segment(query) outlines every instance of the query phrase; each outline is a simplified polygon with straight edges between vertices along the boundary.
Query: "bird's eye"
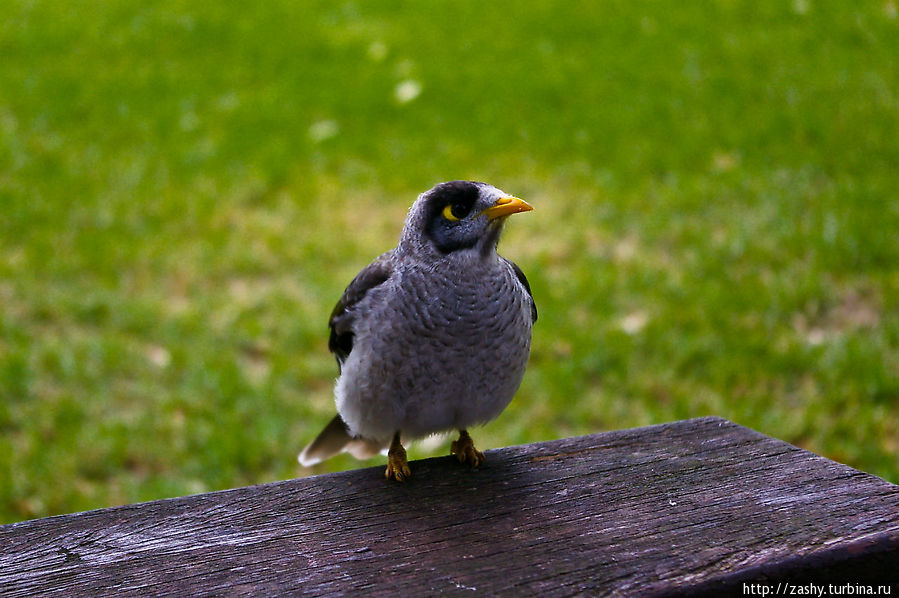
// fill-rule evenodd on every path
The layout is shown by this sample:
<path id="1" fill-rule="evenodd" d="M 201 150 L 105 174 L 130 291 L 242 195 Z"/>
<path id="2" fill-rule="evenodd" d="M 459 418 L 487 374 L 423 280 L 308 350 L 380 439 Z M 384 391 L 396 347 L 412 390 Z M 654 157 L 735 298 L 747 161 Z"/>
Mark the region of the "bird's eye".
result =
<path id="1" fill-rule="evenodd" d="M 443 210 L 442 214 L 445 219 L 452 222 L 458 221 L 465 217 L 468 214 L 469 210 L 465 205 L 458 203 L 454 203 L 446 206 Z"/>

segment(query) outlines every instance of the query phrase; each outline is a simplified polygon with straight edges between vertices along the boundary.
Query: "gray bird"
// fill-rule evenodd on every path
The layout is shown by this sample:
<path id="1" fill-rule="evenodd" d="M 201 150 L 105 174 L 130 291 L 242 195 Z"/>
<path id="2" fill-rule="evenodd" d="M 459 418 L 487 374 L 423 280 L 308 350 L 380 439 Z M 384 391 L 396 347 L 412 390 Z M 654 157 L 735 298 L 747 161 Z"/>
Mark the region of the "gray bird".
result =
<path id="1" fill-rule="evenodd" d="M 532 326 L 538 315 L 525 274 L 513 263 L 497 254 L 496 247 L 507 216 L 533 209 L 529 204 L 485 183 L 466 181 L 445 182 L 420 195 L 408 213 L 398 246 L 378 257 L 352 280 L 330 316 L 329 348 L 336 357 L 340 373 L 334 389 L 338 414 L 299 456 L 300 463 L 308 467 L 345 450 L 358 458 L 368 458 L 389 447 L 386 477 L 402 481 L 411 475 L 402 441 L 457 429 L 460 435 L 450 448 L 460 462 L 476 467 L 484 461 L 484 454 L 476 449 L 466 429 L 493 420 L 510 402 L 522 380 L 530 350 Z"/>

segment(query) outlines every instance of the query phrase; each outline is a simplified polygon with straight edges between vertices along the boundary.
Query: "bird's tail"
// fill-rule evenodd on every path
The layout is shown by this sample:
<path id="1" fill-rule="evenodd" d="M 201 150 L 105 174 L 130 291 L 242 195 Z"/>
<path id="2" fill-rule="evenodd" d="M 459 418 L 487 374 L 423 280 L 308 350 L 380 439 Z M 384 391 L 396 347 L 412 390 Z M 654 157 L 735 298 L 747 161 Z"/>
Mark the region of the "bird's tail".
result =
<path id="1" fill-rule="evenodd" d="M 365 459 L 377 455 L 384 447 L 378 442 L 351 436 L 346 424 L 338 413 L 323 430 L 298 456 L 299 463 L 305 467 L 309 467 L 319 463 L 337 454 L 345 451 L 350 453 L 358 459 Z"/>

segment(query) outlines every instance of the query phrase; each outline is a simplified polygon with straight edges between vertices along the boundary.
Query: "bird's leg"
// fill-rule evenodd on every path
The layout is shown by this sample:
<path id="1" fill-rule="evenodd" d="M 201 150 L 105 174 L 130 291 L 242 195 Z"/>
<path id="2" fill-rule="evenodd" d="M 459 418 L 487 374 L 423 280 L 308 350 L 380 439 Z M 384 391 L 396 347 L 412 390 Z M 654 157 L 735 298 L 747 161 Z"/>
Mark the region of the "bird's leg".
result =
<path id="1" fill-rule="evenodd" d="M 476 468 L 485 462 L 485 458 L 484 454 L 476 449 L 472 439 L 467 431 L 463 429 L 460 433 L 459 439 L 453 442 L 451 446 L 451 452 L 456 455 L 460 463 L 466 463 Z"/>
<path id="2" fill-rule="evenodd" d="M 392 477 L 397 481 L 401 482 L 411 477 L 411 471 L 408 465 L 406 452 L 400 440 L 400 433 L 396 432 L 388 451 L 388 464 L 385 472 L 385 476 L 388 480 Z"/>

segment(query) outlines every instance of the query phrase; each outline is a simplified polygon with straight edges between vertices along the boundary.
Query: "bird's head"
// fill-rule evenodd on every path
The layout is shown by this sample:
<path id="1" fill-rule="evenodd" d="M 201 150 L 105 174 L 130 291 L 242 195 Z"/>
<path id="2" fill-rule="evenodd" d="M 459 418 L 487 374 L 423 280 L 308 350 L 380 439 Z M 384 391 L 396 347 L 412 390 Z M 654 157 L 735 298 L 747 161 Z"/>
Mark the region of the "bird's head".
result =
<path id="1" fill-rule="evenodd" d="M 409 212 L 401 238 L 401 246 L 417 251 L 436 252 L 443 255 L 466 250 L 473 250 L 484 255 L 495 249 L 506 217 L 512 214 L 533 210 L 531 206 L 522 200 L 511 196 L 486 183 L 467 181 L 453 181 L 439 184 L 419 196 Z"/>

